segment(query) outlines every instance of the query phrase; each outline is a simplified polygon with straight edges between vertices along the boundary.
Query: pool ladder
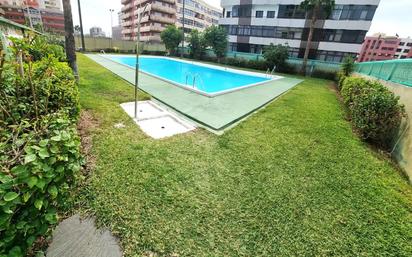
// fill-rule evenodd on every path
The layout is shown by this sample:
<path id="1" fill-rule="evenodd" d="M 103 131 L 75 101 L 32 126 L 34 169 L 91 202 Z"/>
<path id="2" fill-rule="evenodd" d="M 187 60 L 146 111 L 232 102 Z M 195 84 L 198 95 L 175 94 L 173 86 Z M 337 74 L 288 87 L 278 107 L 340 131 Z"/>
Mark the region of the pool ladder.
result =
<path id="1" fill-rule="evenodd" d="M 266 72 L 266 77 L 268 77 L 270 76 L 268 75 L 273 76 L 273 74 L 276 68 L 276 64 L 275 67 L 274 65 L 271 71 L 270 71 L 269 67 Z"/>
<path id="2" fill-rule="evenodd" d="M 200 75 L 201 74 L 195 73 L 193 73 L 187 72 L 185 76 L 185 84 L 188 85 L 188 80 L 191 76 L 193 80 L 192 81 L 192 86 L 195 90 L 195 88 L 200 89 L 202 88 L 198 86 L 196 86 L 196 79 L 201 82 L 202 86 L 203 89 L 204 87 L 204 83 Z M 198 84 L 199 86 L 199 83 Z"/>

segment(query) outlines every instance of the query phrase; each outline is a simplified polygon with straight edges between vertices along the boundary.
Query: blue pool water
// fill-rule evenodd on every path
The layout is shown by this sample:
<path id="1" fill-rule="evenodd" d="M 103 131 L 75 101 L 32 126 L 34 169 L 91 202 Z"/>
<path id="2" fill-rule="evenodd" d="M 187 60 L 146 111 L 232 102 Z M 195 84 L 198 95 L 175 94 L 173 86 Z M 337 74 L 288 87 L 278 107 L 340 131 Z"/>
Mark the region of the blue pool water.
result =
<path id="1" fill-rule="evenodd" d="M 193 87 L 193 81 L 195 84 L 195 88 L 210 94 L 218 93 L 223 91 L 230 90 L 249 85 L 263 82 L 271 80 L 268 78 L 262 77 L 228 71 L 179 61 L 166 58 L 148 57 L 139 57 L 139 61 L 140 69 L 145 72 L 162 78 L 191 88 Z M 135 57 L 115 56 L 108 57 L 112 60 L 134 68 L 136 64 Z M 194 74 L 197 79 L 194 79 Z"/>

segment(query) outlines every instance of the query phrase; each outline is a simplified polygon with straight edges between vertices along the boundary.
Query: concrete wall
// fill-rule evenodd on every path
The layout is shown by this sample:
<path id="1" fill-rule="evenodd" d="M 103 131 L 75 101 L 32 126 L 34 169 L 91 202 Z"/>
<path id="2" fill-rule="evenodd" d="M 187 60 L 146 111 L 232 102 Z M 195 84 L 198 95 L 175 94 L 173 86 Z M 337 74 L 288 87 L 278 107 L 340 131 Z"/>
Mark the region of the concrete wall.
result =
<path id="1" fill-rule="evenodd" d="M 85 36 L 85 43 L 86 47 L 85 47 L 87 51 L 98 51 L 106 49 L 111 49 L 116 48 L 121 51 L 128 51 L 133 52 L 136 47 L 136 42 L 132 41 L 120 40 L 113 40 L 110 38 L 97 38 L 93 37 Z M 153 51 L 162 52 L 166 51 L 163 44 L 142 44 L 141 49 L 148 51 Z M 81 36 L 75 36 L 76 48 L 81 48 Z"/>
<path id="2" fill-rule="evenodd" d="M 391 82 L 383 80 L 379 80 L 382 84 L 386 86 L 395 94 L 400 97 L 400 102 L 405 105 L 406 113 L 407 111 L 408 118 L 404 120 L 400 130 L 399 140 L 392 154 L 395 159 L 396 159 L 401 167 L 406 173 L 409 178 L 409 181 L 412 185 L 412 87 L 409 87 Z M 376 80 L 376 78 L 364 75 L 358 75 L 369 79 Z"/>

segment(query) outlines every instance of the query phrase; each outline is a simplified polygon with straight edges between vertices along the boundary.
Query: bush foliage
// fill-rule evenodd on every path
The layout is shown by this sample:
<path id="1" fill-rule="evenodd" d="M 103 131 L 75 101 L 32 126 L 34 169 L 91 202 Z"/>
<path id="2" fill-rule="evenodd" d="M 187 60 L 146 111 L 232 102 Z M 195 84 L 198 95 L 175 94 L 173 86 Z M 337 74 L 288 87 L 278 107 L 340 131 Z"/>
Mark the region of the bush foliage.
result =
<path id="1" fill-rule="evenodd" d="M 402 119 L 405 115 L 404 106 L 399 103 L 399 97 L 395 95 L 379 82 L 371 81 L 362 78 L 348 77 L 342 81 L 341 93 L 343 100 L 349 111 L 353 125 L 363 139 L 372 143 L 386 150 L 390 148 L 401 124 Z"/>
<path id="2" fill-rule="evenodd" d="M 264 48 L 263 55 L 269 67 L 274 68 L 277 70 L 285 65 L 288 58 L 289 57 L 288 48 L 287 46 L 270 44 L 270 45 Z"/>
<path id="3" fill-rule="evenodd" d="M 65 205 L 71 187 L 74 183 L 76 175 L 81 168 L 82 160 L 80 153 L 80 142 L 76 128 L 76 123 L 79 112 L 79 106 L 77 86 L 71 71 L 66 63 L 59 62 L 60 57 L 60 51 L 54 51 L 58 45 L 50 45 L 42 36 L 30 37 L 22 39 L 13 39 L 14 44 L 12 48 L 14 55 L 6 60 L 4 55 L 1 56 L 0 91 L 0 161 L 1 165 L 0 182 L 0 256 L 24 256 L 31 247 L 36 239 L 47 234 L 51 225 L 57 224 L 58 218 L 58 209 Z"/>

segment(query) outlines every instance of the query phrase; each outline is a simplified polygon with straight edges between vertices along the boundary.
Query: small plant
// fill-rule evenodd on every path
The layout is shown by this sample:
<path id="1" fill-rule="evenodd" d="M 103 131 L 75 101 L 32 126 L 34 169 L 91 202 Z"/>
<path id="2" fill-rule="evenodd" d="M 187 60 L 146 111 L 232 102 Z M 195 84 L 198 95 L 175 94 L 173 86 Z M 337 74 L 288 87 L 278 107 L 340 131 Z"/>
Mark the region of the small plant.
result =
<path id="1" fill-rule="evenodd" d="M 263 55 L 269 67 L 274 68 L 272 67 L 276 67 L 276 70 L 279 70 L 279 68 L 284 66 L 289 55 L 288 52 L 288 48 L 287 46 L 270 44 L 270 45 L 264 48 Z"/>
<path id="2" fill-rule="evenodd" d="M 342 72 L 344 76 L 350 76 L 353 72 L 355 68 L 355 65 L 353 57 L 349 55 L 346 55 L 341 65 L 341 72 Z"/>

